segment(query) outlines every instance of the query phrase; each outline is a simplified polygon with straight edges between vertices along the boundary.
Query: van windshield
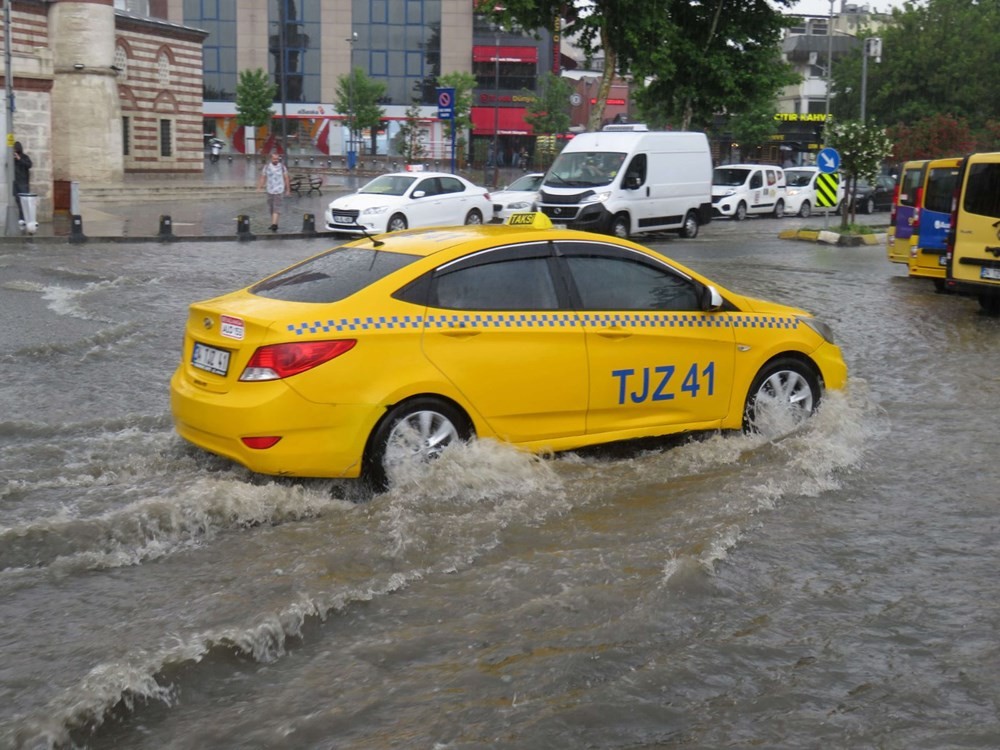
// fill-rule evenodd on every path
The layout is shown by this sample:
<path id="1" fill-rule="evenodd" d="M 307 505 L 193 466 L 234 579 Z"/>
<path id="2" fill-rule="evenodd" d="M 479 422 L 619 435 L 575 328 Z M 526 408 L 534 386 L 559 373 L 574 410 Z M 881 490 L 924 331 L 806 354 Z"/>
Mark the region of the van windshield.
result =
<path id="1" fill-rule="evenodd" d="M 815 173 L 808 170 L 785 170 L 786 183 L 788 187 L 806 187 L 810 185 L 811 180 Z"/>
<path id="2" fill-rule="evenodd" d="M 750 169 L 740 168 L 724 168 L 716 168 L 713 172 L 713 185 L 717 186 L 734 187 L 743 185 L 750 173 Z"/>
<path id="3" fill-rule="evenodd" d="M 551 187 L 595 187 L 609 185 L 618 174 L 626 157 L 626 153 L 616 152 L 563 152 L 556 159 L 546 175 L 544 184 Z"/>

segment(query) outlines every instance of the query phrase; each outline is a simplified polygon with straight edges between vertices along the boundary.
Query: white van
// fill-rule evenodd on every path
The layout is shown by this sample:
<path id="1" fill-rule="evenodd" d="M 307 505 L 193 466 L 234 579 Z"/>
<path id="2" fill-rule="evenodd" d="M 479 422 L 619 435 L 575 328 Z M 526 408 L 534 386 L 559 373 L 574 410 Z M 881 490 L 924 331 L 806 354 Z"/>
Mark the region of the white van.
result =
<path id="1" fill-rule="evenodd" d="M 786 186 L 784 172 L 780 167 L 756 164 L 731 164 L 717 167 L 713 170 L 712 193 L 713 210 L 716 215 L 730 217 L 742 222 L 749 214 L 770 214 L 779 219 L 784 215 Z"/>
<path id="2" fill-rule="evenodd" d="M 603 131 L 578 134 L 568 143 L 549 169 L 539 190 L 537 207 L 555 224 L 577 229 L 608 233 L 621 237 L 647 232 L 670 230 L 690 238 L 697 236 L 699 226 L 711 221 L 711 159 L 707 137 L 701 132 L 651 132 L 642 124 L 607 126 Z"/>

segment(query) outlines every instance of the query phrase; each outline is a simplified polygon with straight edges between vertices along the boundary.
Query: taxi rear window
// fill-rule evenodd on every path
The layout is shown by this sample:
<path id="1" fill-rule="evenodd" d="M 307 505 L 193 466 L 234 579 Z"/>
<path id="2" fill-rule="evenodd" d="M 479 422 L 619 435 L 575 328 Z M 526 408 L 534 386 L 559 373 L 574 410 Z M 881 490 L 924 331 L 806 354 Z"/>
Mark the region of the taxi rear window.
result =
<path id="1" fill-rule="evenodd" d="M 1000 218 L 1000 163 L 973 163 L 969 168 L 969 174 L 966 185 L 965 192 L 964 208 L 967 212 L 996 218 Z"/>
<path id="2" fill-rule="evenodd" d="M 263 281 L 250 288 L 251 293 L 268 298 L 294 302 L 330 303 L 341 300 L 420 258 L 415 256 L 363 248 L 337 248 L 305 261 Z"/>

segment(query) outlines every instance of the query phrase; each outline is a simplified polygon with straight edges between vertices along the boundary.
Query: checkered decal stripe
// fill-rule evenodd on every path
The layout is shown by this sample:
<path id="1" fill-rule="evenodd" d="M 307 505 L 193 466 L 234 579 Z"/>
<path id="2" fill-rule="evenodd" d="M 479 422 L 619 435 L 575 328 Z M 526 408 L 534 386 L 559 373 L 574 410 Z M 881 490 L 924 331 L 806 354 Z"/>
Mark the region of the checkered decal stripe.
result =
<path id="1" fill-rule="evenodd" d="M 370 316 L 321 321 L 307 321 L 288 325 L 287 330 L 296 335 L 369 331 L 395 331 L 418 330 L 424 327 L 435 329 L 470 328 L 495 329 L 534 329 L 587 327 L 658 328 L 675 328 L 794 329 L 800 324 L 797 317 L 742 314 L 703 315 L 688 313 L 660 313 L 642 312 L 605 314 L 539 313 L 446 314 L 425 316 Z"/>

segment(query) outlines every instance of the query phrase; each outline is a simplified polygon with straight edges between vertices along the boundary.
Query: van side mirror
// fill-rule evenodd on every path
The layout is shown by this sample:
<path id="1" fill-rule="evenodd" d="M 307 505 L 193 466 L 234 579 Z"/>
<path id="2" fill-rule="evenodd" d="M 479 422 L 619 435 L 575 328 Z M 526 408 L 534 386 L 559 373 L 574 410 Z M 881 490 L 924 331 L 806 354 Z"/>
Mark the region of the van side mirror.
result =
<path id="1" fill-rule="evenodd" d="M 641 179 L 639 175 L 635 174 L 631 174 L 626 176 L 625 183 L 625 188 L 632 190 L 638 189 L 641 185 Z"/>

